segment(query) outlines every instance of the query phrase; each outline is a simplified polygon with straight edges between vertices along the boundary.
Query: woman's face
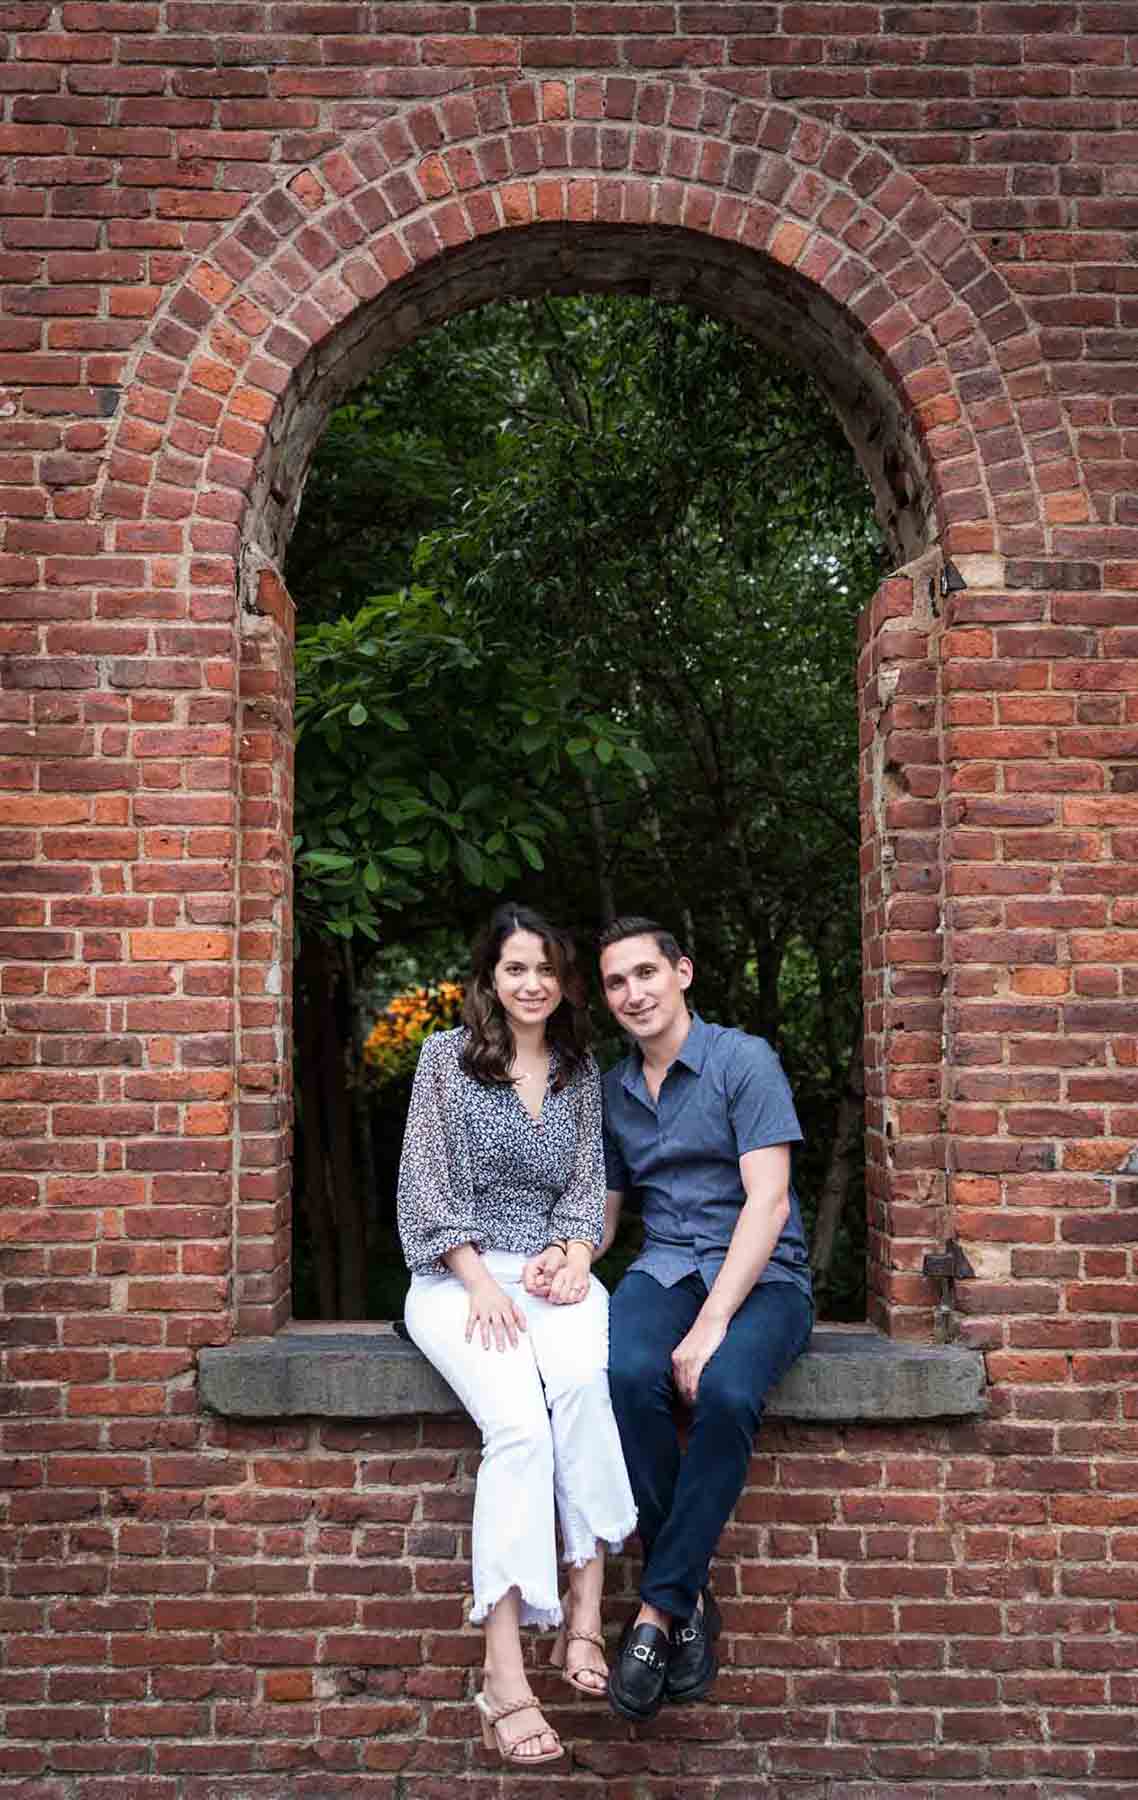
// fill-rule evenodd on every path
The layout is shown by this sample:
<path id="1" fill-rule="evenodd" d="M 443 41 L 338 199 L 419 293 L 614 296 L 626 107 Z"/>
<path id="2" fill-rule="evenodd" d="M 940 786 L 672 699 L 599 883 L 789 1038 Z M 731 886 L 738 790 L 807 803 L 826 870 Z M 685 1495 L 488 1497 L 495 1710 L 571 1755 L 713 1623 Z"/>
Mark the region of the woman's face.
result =
<path id="1" fill-rule="evenodd" d="M 496 995 L 511 1025 L 531 1026 L 548 1020 L 562 1000 L 562 988 L 542 939 L 535 933 L 525 930 L 516 930 L 503 940 L 493 977 Z"/>

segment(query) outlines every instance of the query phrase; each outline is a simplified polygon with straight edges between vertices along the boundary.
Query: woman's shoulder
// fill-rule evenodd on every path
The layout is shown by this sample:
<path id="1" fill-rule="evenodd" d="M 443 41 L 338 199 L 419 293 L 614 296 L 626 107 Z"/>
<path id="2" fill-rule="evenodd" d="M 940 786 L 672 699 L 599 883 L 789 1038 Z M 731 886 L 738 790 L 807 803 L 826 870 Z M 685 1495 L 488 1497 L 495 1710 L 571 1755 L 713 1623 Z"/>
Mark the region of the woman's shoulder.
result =
<path id="1" fill-rule="evenodd" d="M 420 1051 L 420 1062 L 429 1066 L 438 1063 L 458 1061 L 469 1034 L 465 1026 L 435 1030 L 424 1039 Z"/>

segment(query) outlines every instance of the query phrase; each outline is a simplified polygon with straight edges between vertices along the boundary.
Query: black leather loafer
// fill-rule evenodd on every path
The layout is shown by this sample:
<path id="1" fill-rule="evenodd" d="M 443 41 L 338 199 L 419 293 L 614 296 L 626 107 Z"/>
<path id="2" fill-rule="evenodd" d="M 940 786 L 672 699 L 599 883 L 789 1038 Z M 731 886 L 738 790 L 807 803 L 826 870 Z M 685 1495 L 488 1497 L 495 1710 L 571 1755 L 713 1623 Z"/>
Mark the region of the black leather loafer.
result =
<path id="1" fill-rule="evenodd" d="M 703 1698 L 716 1679 L 719 1665 L 715 1644 L 721 1630 L 721 1616 L 713 1595 L 705 1588 L 702 1610 L 697 1606 L 685 1624 L 673 1624 L 670 1635 L 671 1649 L 665 1681 L 665 1697 L 669 1702 L 681 1704 Z"/>
<path id="2" fill-rule="evenodd" d="M 662 1704 L 669 1663 L 670 1636 L 651 1624 L 636 1625 L 631 1620 L 623 1634 L 609 1674 L 606 1694 L 613 1709 L 625 1719 L 644 1721 L 655 1716 Z"/>

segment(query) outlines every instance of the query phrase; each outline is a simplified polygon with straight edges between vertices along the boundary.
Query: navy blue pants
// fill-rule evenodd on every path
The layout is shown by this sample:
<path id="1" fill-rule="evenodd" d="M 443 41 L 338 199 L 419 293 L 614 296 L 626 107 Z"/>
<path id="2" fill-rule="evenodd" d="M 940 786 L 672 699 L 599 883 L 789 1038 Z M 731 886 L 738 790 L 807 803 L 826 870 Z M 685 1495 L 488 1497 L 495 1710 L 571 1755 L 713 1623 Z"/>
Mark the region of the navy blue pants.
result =
<path id="1" fill-rule="evenodd" d="M 708 1293 L 702 1277 L 693 1273 L 667 1289 L 644 1272 L 631 1272 L 619 1284 L 610 1302 L 610 1388 L 622 1446 L 638 1510 L 638 1531 L 644 1550 L 641 1599 L 675 1617 L 688 1618 L 695 1606 L 722 1530 L 742 1490 L 766 1395 L 808 1344 L 814 1319 L 811 1299 L 792 1283 L 759 1283 L 732 1318 L 723 1342 L 701 1372 L 685 1453 L 681 1452 L 674 1410 L 676 1394 L 670 1356 L 691 1327 Z"/>

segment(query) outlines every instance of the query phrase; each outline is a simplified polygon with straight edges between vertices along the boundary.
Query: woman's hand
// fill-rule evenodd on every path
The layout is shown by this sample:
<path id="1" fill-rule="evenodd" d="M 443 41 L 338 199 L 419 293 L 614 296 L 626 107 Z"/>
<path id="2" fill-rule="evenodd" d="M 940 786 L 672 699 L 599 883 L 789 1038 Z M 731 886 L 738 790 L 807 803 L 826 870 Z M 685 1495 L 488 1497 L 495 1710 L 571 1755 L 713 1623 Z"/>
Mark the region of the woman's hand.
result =
<path id="1" fill-rule="evenodd" d="M 547 1297 L 552 1304 L 563 1305 L 580 1303 L 588 1294 L 591 1264 L 590 1247 L 573 1241 L 569 1247 L 562 1266 L 554 1276 L 550 1284 Z"/>
<path id="2" fill-rule="evenodd" d="M 522 1284 L 527 1293 L 547 1299 L 553 1278 L 564 1265 L 567 1253 L 558 1245 L 550 1244 L 526 1263 L 522 1273 Z"/>
<path id="3" fill-rule="evenodd" d="M 483 1348 L 489 1350 L 492 1338 L 499 1352 L 504 1351 L 508 1342 L 511 1348 L 517 1347 L 519 1331 L 526 1331 L 526 1321 L 521 1309 L 510 1299 L 490 1276 L 486 1275 L 468 1288 L 469 1308 L 465 1334 L 466 1341 L 470 1342 L 477 1330 L 480 1334 Z"/>

